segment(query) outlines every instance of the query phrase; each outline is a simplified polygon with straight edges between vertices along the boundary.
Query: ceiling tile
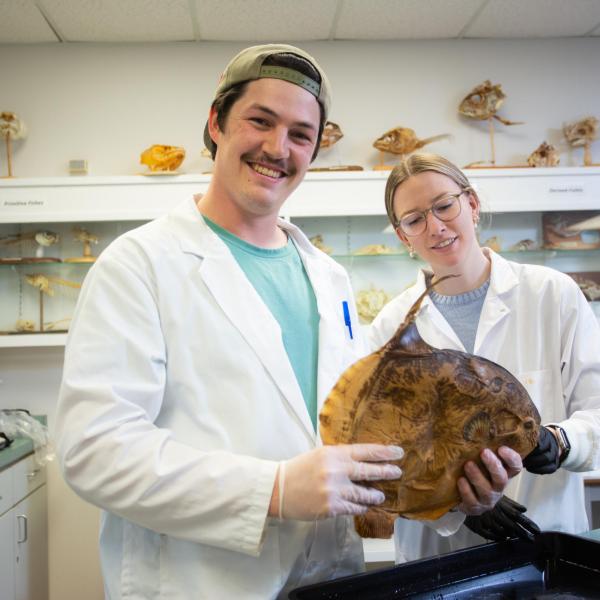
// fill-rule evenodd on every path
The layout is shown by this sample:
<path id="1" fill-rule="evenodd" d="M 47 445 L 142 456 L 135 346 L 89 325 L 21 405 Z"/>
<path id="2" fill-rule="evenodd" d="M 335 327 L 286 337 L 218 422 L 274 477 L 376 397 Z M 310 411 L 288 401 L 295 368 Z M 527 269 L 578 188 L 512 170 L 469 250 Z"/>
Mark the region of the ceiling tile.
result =
<path id="1" fill-rule="evenodd" d="M 342 7 L 334 33 L 335 39 L 372 39 L 376 40 L 395 39 L 418 39 L 453 38 L 458 35 L 480 7 L 484 0 L 371 0 L 367 2 L 363 0 L 343 0 Z"/>
<path id="2" fill-rule="evenodd" d="M 59 41 L 54 33 L 32 0 L 12 0 L 8 2 L 4 1 L 0 2 L 0 43 L 28 43 L 57 42 Z"/>
<path id="3" fill-rule="evenodd" d="M 66 41 L 81 42 L 148 42 L 193 40 L 194 36 L 188 2 L 183 0 L 41 0 L 44 10 Z"/>
<path id="4" fill-rule="evenodd" d="M 465 33 L 465 37 L 524 38 L 547 37 L 570 37 L 588 34 L 593 27 L 600 23 L 600 0 L 490 0 Z"/>
<path id="5" fill-rule="evenodd" d="M 195 0 L 200 39 L 207 40 L 263 42 L 278 42 L 320 40 L 329 39 L 338 0 L 229 0 L 225 2 L 221 0 Z"/>

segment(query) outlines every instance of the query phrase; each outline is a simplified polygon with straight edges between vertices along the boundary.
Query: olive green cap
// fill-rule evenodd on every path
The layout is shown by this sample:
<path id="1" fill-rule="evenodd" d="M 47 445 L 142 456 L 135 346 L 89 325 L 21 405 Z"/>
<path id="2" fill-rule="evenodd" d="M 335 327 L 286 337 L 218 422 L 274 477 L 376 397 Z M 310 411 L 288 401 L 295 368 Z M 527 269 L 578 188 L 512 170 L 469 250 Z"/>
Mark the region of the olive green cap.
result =
<path id="1" fill-rule="evenodd" d="M 323 70 L 312 56 L 297 47 L 285 44 L 264 44 L 246 48 L 234 57 L 229 63 L 222 74 L 214 95 L 215 99 L 221 94 L 237 84 L 247 81 L 263 78 L 272 78 L 284 80 L 297 85 L 313 94 L 323 108 L 324 120 L 327 120 L 331 102 L 331 89 L 329 81 Z M 321 79 L 321 84 L 294 69 L 272 65 L 263 65 L 264 61 L 269 57 L 278 54 L 293 54 L 305 59 L 312 65 L 319 74 Z M 204 131 L 204 141 L 207 148 L 212 151 L 213 143 L 208 132 L 208 122 Z"/>

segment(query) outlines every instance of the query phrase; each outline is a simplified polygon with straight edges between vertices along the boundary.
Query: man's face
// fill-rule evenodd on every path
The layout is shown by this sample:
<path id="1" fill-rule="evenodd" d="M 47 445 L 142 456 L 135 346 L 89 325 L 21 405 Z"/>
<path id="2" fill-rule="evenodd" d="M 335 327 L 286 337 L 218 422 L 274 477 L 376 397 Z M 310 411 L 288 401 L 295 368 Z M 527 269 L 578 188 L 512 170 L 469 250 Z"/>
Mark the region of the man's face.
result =
<path id="1" fill-rule="evenodd" d="M 284 202 L 302 180 L 310 162 L 318 137 L 320 110 L 317 100 L 311 93 L 296 85 L 282 80 L 266 78 L 249 82 L 244 93 L 231 107 L 223 130 L 219 129 L 214 111 L 209 116 L 209 132 L 218 146 L 213 177 L 213 185 L 223 197 L 224 207 L 229 206 L 243 217 L 276 215 Z"/>

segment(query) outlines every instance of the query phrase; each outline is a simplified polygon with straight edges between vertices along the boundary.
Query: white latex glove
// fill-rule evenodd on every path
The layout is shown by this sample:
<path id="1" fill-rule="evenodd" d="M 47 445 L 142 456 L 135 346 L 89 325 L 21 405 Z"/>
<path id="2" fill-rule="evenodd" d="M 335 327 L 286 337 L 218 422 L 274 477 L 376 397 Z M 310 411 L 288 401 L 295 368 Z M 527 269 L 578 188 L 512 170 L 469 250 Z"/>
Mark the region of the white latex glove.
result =
<path id="1" fill-rule="evenodd" d="M 278 514 L 280 518 L 310 521 L 344 514 L 353 515 L 365 513 L 370 505 L 380 505 L 386 498 L 381 491 L 355 484 L 354 481 L 368 481 L 398 479 L 403 473 L 398 466 L 390 464 L 381 464 L 381 461 L 393 461 L 401 459 L 404 453 L 401 447 L 374 444 L 355 444 L 321 447 L 280 463 L 276 488 L 278 492 Z"/>
<path id="2" fill-rule="evenodd" d="M 480 456 L 485 468 L 485 473 L 472 460 L 466 463 L 464 469 L 466 477 L 460 477 L 457 484 L 462 501 L 457 508 L 467 515 L 480 515 L 494 508 L 497 502 L 503 497 L 503 493 L 510 479 L 519 473 L 523 467 L 520 455 L 510 448 L 503 446 L 498 448 L 497 455 L 489 449 L 485 449 L 481 452 Z"/>

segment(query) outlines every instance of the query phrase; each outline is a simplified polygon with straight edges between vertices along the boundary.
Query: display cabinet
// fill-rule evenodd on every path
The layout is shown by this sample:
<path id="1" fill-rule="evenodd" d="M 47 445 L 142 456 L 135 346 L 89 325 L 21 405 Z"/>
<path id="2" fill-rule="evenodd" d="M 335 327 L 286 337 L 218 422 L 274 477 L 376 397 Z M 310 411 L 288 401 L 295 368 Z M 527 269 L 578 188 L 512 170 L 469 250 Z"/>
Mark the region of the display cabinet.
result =
<path id="1" fill-rule="evenodd" d="M 0 346 L 63 345 L 80 287 L 95 258 L 112 240 L 125 231 L 165 213 L 186 198 L 207 188 L 210 175 L 186 175 L 155 177 L 96 177 L 0 180 Z M 547 265 L 571 274 L 580 273 L 590 300 L 600 300 L 600 237 L 596 228 L 573 234 L 562 247 L 558 243 L 547 249 L 548 214 L 575 224 L 600 212 L 600 168 L 514 169 L 477 169 L 466 172 L 480 195 L 485 213 L 479 238 L 512 260 Z M 349 272 L 363 318 L 366 323 L 386 301 L 412 283 L 421 264 L 407 255 L 388 224 L 383 203 L 386 173 L 365 171 L 340 173 L 310 173 L 284 206 L 282 216 L 301 227 L 309 237 L 318 240 Z"/>

